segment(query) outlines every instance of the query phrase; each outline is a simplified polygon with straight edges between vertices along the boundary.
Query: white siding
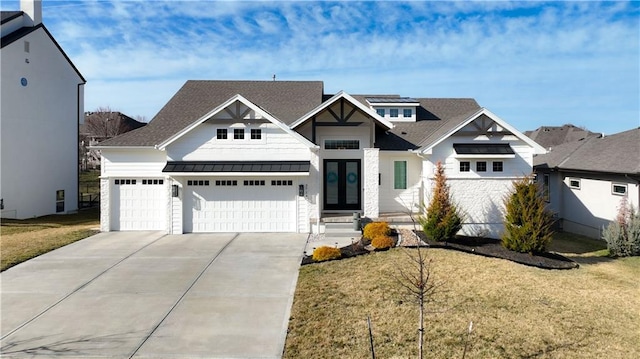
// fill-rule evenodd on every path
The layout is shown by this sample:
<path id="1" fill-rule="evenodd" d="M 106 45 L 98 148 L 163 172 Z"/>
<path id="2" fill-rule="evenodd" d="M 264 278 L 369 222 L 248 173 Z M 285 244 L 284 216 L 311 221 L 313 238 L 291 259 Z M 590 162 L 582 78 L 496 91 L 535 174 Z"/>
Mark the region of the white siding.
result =
<path id="1" fill-rule="evenodd" d="M 364 196 L 363 195 L 364 217 L 375 218 L 379 217 L 380 209 L 380 195 L 378 178 L 380 171 L 380 153 L 379 149 L 373 148 L 364 149 L 364 176 L 363 180 Z"/>
<path id="2" fill-rule="evenodd" d="M 394 212 L 398 213 L 417 212 L 417 208 L 421 203 L 421 175 L 422 171 L 420 158 L 416 155 L 405 151 L 401 152 L 394 152 L 382 151 L 380 154 L 380 172 L 381 176 L 379 188 L 380 206 L 380 212 Z M 407 189 L 394 189 L 394 161 L 407 161 Z"/>
<path id="3" fill-rule="evenodd" d="M 121 176 L 162 176 L 162 170 L 166 164 L 166 153 L 162 151 L 149 148 L 111 148 L 102 150 L 102 157 L 101 168 L 102 176 L 108 177 Z"/>
<path id="4" fill-rule="evenodd" d="M 79 113 L 84 113 L 82 98 L 83 87 L 81 79 L 43 29 L 38 29 L 1 49 L 1 61 L 0 148 L 2 168 L 0 181 L 2 185 L 1 194 L 5 208 L 2 212 L 2 217 L 26 218 L 56 213 L 56 190 L 64 190 L 65 196 L 64 214 L 78 209 L 78 173 L 77 154 Z M 24 52 L 24 41 L 30 41 L 29 52 Z M 26 79 L 26 87 L 21 82 L 22 78 Z M 5 36 L 5 23 L 2 27 Z"/>
<path id="5" fill-rule="evenodd" d="M 309 160 L 309 148 L 296 139 L 272 123 L 247 126 L 237 124 L 231 125 L 224 125 L 214 122 L 205 122 L 167 147 L 167 156 L 170 161 L 245 161 L 250 160 L 254 161 L 279 160 Z M 233 128 L 245 128 L 245 140 L 233 140 Z M 215 138 L 217 128 L 228 128 L 228 136 L 227 140 L 219 140 Z M 262 129 L 262 140 L 250 140 L 250 128 Z"/>
<path id="6" fill-rule="evenodd" d="M 562 221 L 563 230 L 588 236 L 594 238 L 601 238 L 603 228 L 616 218 L 619 206 L 623 196 L 612 193 L 612 184 L 622 184 L 627 186 L 627 199 L 637 211 L 638 207 L 639 190 L 637 182 L 628 179 L 622 176 L 604 176 L 597 178 L 591 176 L 587 177 L 581 174 L 570 173 L 552 174 L 558 178 L 560 197 L 560 217 Z M 569 186 L 569 182 L 572 178 L 580 181 L 580 188 L 576 189 Z"/>

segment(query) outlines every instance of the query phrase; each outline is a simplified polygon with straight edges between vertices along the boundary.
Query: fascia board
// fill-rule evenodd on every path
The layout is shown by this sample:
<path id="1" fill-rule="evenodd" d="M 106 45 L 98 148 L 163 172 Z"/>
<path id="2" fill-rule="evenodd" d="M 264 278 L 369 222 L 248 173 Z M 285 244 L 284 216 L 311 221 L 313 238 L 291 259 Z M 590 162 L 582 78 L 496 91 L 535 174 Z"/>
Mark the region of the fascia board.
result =
<path id="1" fill-rule="evenodd" d="M 548 152 L 544 148 L 529 138 L 486 108 L 482 108 L 473 114 L 466 120 L 444 135 L 432 144 L 420 150 L 421 153 L 426 154 L 431 154 L 434 147 L 442 142 L 482 115 L 485 115 L 513 134 L 519 139 L 526 143 L 533 148 L 535 154 L 543 154 Z"/>
<path id="2" fill-rule="evenodd" d="M 340 91 L 329 99 L 318 106 L 296 121 L 291 125 L 291 128 L 294 129 L 303 123 L 307 121 L 313 116 L 331 105 L 336 101 L 341 98 L 347 99 L 350 103 L 369 115 L 375 120 L 383 125 L 388 129 L 392 129 L 394 127 L 392 123 L 386 120 L 381 117 L 375 112 L 358 101 L 344 91 Z"/>
<path id="3" fill-rule="evenodd" d="M 171 137 L 159 145 L 158 148 L 164 150 L 168 146 L 213 116 L 217 114 L 238 100 L 243 104 L 251 109 L 287 133 L 295 138 L 306 146 L 312 148 L 317 146 L 296 132 L 292 130 L 283 123 L 261 108 L 239 94 L 237 94 L 232 97 L 203 116 L 186 128 Z"/>

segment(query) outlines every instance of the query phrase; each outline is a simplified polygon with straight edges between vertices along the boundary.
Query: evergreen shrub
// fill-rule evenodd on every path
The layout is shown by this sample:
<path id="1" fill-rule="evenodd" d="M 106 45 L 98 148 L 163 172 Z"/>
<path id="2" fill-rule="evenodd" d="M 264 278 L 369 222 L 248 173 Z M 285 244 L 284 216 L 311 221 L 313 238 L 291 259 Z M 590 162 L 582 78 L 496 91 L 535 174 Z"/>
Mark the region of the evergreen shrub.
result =
<path id="1" fill-rule="evenodd" d="M 517 252 L 528 253 L 540 253 L 545 252 L 547 247 L 551 241 L 553 233 L 551 228 L 553 223 L 553 215 L 551 211 L 547 210 L 545 202 L 538 186 L 529 176 L 513 181 L 513 190 L 505 199 L 505 215 L 504 219 L 505 231 L 502 237 L 502 245 L 506 248 Z"/>
<path id="2" fill-rule="evenodd" d="M 462 228 L 462 215 L 457 207 L 453 204 L 450 191 L 444 171 L 444 166 L 438 161 L 434 181 L 434 186 L 430 203 L 426 210 L 426 216 L 419 216 L 418 221 L 427 237 L 435 241 L 445 241 L 454 237 L 458 231 Z"/>
<path id="3" fill-rule="evenodd" d="M 615 221 L 611 222 L 603 232 L 603 236 L 607 244 L 610 256 L 616 256 L 620 257 L 629 256 L 636 256 L 640 255 L 640 212 L 636 212 L 631 204 L 629 204 L 626 197 L 623 197 L 618 208 L 618 213 Z"/>

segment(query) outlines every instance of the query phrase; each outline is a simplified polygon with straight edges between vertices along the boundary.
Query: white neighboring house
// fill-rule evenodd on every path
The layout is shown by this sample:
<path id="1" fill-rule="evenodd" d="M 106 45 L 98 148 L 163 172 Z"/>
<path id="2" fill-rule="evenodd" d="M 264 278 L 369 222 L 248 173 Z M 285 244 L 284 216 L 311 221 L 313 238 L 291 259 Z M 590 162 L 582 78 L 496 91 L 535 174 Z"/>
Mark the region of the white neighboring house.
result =
<path id="1" fill-rule="evenodd" d="M 85 80 L 43 24 L 42 17 L 41 1 L 21 0 L 21 11 L 1 11 L 1 100 L 0 119 L 1 147 L 0 176 L 2 207 L 1 217 L 22 219 L 56 213 L 65 213 L 76 211 L 78 207 L 78 124 L 83 121 L 84 105 L 83 97 Z"/>
<path id="2" fill-rule="evenodd" d="M 623 132 L 603 137 L 589 137 L 582 140 L 565 143 L 552 148 L 548 153 L 534 157 L 534 167 L 538 180 L 544 188 L 545 196 L 551 209 L 557 214 L 561 227 L 565 231 L 580 234 L 594 238 L 602 238 L 602 230 L 616 217 L 622 197 L 626 198 L 637 210 L 640 203 L 640 128 Z"/>
<path id="3" fill-rule="evenodd" d="M 496 237 L 502 232 L 502 200 L 514 179 L 532 172 L 533 154 L 545 153 L 544 149 L 472 99 L 418 99 L 396 96 L 353 96 L 343 92 L 333 95 L 324 94 L 322 81 L 188 81 L 146 126 L 101 143 L 97 148 L 102 150 L 101 203 L 101 227 L 102 231 L 123 230 L 161 230 L 171 233 L 198 232 L 308 232 L 317 230 L 325 214 L 358 212 L 371 219 L 390 213 L 416 212 L 419 204 L 429 201 L 435 162 L 444 162 L 455 200 L 468 213 L 463 231 L 469 234 L 483 234 Z"/>

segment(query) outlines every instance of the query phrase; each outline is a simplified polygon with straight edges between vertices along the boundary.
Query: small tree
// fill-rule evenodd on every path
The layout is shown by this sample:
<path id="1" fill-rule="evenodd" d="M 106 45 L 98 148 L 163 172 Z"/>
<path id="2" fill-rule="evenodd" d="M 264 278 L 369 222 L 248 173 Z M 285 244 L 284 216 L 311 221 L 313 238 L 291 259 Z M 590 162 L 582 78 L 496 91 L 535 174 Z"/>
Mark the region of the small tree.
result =
<path id="1" fill-rule="evenodd" d="M 437 241 L 444 241 L 453 237 L 462 227 L 462 217 L 458 208 L 452 202 L 450 191 L 444 171 L 444 167 L 441 162 L 437 162 L 431 201 L 426 211 L 426 216 L 422 216 L 418 217 L 418 221 L 421 225 L 426 235 L 431 239 Z"/>
<path id="2" fill-rule="evenodd" d="M 609 253 L 613 256 L 635 256 L 640 255 L 640 212 L 636 212 L 625 196 L 621 199 L 616 219 L 608 225 L 603 234 L 604 239 L 606 240 Z"/>
<path id="3" fill-rule="evenodd" d="M 519 252 L 528 253 L 540 253 L 545 251 L 552 238 L 553 232 L 551 228 L 553 223 L 553 214 L 547 208 L 544 200 L 537 186 L 530 177 L 524 177 L 513 182 L 513 190 L 505 199 L 505 207 L 506 211 L 504 221 L 505 231 L 502 237 L 502 243 L 505 248 Z"/>

